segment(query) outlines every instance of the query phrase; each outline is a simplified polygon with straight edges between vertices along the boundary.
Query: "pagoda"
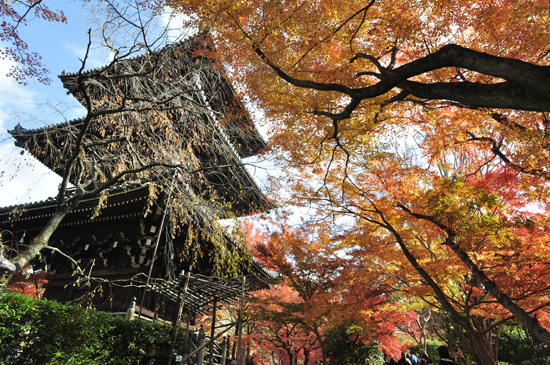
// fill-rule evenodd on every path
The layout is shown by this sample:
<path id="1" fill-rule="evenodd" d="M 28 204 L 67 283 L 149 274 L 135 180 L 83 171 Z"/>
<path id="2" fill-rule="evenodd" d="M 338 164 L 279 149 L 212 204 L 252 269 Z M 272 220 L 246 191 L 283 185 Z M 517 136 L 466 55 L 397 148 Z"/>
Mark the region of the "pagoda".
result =
<path id="1" fill-rule="evenodd" d="M 223 72 L 214 62 L 212 44 L 207 34 L 203 33 L 154 52 L 114 62 L 104 67 L 84 72 L 63 73 L 59 76 L 64 85 L 89 111 L 104 110 L 120 112 L 97 113 L 91 121 L 83 118 L 39 129 L 25 129 L 19 125 L 10 132 L 18 145 L 61 176 L 80 135 L 84 137 L 81 170 L 69 173 L 75 188 L 67 190 L 67 199 L 83 186 L 88 189 L 118 177 L 117 182 L 98 195 L 83 200 L 67 214 L 48 242 L 54 249 L 45 249 L 32 263 L 35 269 L 47 270 L 49 274 L 43 297 L 64 302 L 85 302 L 103 310 L 124 312 L 136 296 L 141 311 L 151 317 L 173 320 L 180 304 L 189 314 L 208 313 L 216 303 L 236 301 L 240 292 L 267 288 L 275 276 L 254 259 L 224 231 L 218 221 L 269 210 L 270 205 L 242 162 L 260 151 L 266 144 Z M 55 212 L 56 200 L 52 198 L 30 204 L 0 208 L 0 228 L 4 233 L 4 243 L 15 253 L 42 229 Z M 188 291 L 183 303 L 179 303 L 184 282 L 182 272 L 192 273 L 185 278 Z M 87 131 L 80 132 L 87 122 Z M 140 170 L 143 165 L 151 168 Z"/>

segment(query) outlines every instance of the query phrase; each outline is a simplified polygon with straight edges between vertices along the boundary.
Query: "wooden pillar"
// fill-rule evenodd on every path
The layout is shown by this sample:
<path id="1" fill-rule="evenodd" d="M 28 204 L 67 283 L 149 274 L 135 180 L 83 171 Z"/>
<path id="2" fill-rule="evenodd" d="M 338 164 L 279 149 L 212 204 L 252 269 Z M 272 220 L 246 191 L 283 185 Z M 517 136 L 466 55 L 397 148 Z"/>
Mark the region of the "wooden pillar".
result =
<path id="1" fill-rule="evenodd" d="M 179 296 L 178 294 L 179 299 L 178 308 L 176 312 L 176 316 L 173 323 L 174 329 L 174 336 L 171 347 L 170 356 L 168 361 L 168 365 L 171 365 L 174 351 L 174 348 L 177 337 L 179 326 L 179 322 L 183 309 L 188 288 L 191 268 L 192 268 L 192 264 L 190 264 L 189 269 L 185 274 L 183 269 L 180 275 L 180 284 L 181 286 L 181 278 L 184 277 L 184 281 L 183 290 L 180 286 Z M 188 326 L 187 329 L 188 332 Z"/>
<path id="2" fill-rule="evenodd" d="M 217 297 L 214 297 L 213 305 L 212 318 L 211 327 L 210 340 L 209 349 L 210 353 L 209 360 L 209 365 L 213 365 L 214 361 L 214 343 L 215 331 L 216 319 L 217 301 Z"/>
<path id="3" fill-rule="evenodd" d="M 225 336 L 224 336 L 222 341 L 221 352 L 221 356 L 220 365 L 225 365 L 226 361 L 227 353 L 227 342 L 228 342 Z"/>
<path id="4" fill-rule="evenodd" d="M 231 358 L 231 335 L 228 335 L 227 339 L 226 343 L 227 341 L 227 355 L 226 360 L 230 358 Z"/>
<path id="5" fill-rule="evenodd" d="M 187 313 L 186 329 L 186 333 L 184 342 L 185 346 L 188 346 L 189 344 L 189 338 L 190 338 L 189 334 L 189 330 L 191 318 L 191 314 L 192 313 L 188 312 Z"/>
<path id="6" fill-rule="evenodd" d="M 187 287 L 186 286 L 188 275 L 184 276 L 184 269 L 180 274 L 179 283 L 179 287 L 177 303 L 177 307 L 173 315 L 173 321 L 172 323 L 174 327 L 176 327 L 180 318 L 183 309 L 185 297 L 184 299 L 184 291 L 186 292 Z M 185 281 L 184 282 L 182 286 L 182 280 L 187 280 Z M 188 270 L 187 274 L 190 272 Z"/>
<path id="7" fill-rule="evenodd" d="M 238 336 L 237 361 L 237 365 L 241 365 L 242 352 L 241 348 L 242 338 L 242 330 L 244 314 L 244 306 L 245 294 L 246 276 L 243 276 L 241 299 L 241 306 L 239 316 L 239 318 L 238 329 L 239 327 Z"/>
<path id="8" fill-rule="evenodd" d="M 155 301 L 153 317 L 153 322 L 156 322 L 158 318 L 158 310 L 160 294 L 158 293 L 156 293 L 155 296 L 156 297 Z"/>
<path id="9" fill-rule="evenodd" d="M 198 340 L 198 347 L 201 348 L 205 343 L 205 333 L 203 325 L 201 325 L 201 327 L 199 331 Z M 204 349 L 201 349 L 197 354 L 197 356 L 196 365 L 203 365 L 204 355 Z"/>
<path id="10" fill-rule="evenodd" d="M 231 358 L 232 360 L 236 360 L 237 356 L 236 352 L 238 344 L 235 342 L 233 345 L 231 354 Z M 235 333 L 234 333 L 237 337 L 238 339 L 239 331 L 239 327 L 238 323 L 235 327 Z M 237 320 L 240 321 L 240 318 Z"/>

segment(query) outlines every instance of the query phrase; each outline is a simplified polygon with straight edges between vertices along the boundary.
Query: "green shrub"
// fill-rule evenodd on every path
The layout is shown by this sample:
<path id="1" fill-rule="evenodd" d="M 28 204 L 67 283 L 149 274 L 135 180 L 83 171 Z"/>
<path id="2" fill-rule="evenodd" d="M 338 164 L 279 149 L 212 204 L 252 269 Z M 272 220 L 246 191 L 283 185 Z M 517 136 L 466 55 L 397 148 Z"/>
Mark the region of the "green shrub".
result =
<path id="1" fill-rule="evenodd" d="M 173 326 L 137 320 L 131 321 L 92 309 L 66 305 L 53 301 L 32 298 L 19 294 L 6 292 L 0 294 L 0 365 L 37 364 L 130 364 L 153 358 L 164 358 L 169 356 L 174 332 Z M 181 344 L 174 349 L 179 353 L 185 353 Z M 184 337 L 179 335 L 180 340 Z"/>

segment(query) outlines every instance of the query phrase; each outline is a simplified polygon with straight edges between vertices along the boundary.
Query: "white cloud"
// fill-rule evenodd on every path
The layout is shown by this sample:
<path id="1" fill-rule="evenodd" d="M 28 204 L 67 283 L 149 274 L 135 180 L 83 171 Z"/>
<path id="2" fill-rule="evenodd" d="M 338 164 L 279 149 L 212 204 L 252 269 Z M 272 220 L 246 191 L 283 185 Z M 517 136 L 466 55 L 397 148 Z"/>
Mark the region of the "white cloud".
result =
<path id="1" fill-rule="evenodd" d="M 85 70 L 89 70 L 103 66 L 109 62 L 113 58 L 112 54 L 108 54 L 104 51 L 98 50 L 91 50 L 86 61 Z M 70 43 L 65 44 L 65 48 L 71 53 L 79 60 L 83 60 L 86 54 L 86 45 Z M 74 69 L 68 68 L 70 69 L 65 70 L 70 73 L 76 72 L 80 69 L 81 63 Z"/>
<path id="2" fill-rule="evenodd" d="M 7 60 L 0 60 L 0 108 L 0 207 L 44 199 L 55 194 L 59 178 L 28 154 L 20 155 L 22 149 L 15 147 L 14 140 L 7 131 L 15 126 L 20 119 L 20 115 L 14 114 L 13 111 L 31 111 L 35 106 L 35 98 L 38 94 L 33 91 L 32 87 L 19 85 L 15 80 L 5 76 L 13 63 Z"/>
<path id="3" fill-rule="evenodd" d="M 182 40 L 198 32 L 196 28 L 188 26 L 190 19 L 189 15 L 185 14 L 179 13 L 170 8 L 165 7 L 163 12 L 160 16 L 159 21 L 161 25 L 158 29 L 166 30 L 167 40 L 170 43 L 174 43 Z"/>
<path id="4" fill-rule="evenodd" d="M 58 185 L 60 181 L 60 177 L 55 174 L 27 153 L 19 154 L 22 150 L 12 145 L 4 144 L 0 146 L 0 192 L 0 207 L 21 204 L 43 200 L 56 195 Z"/>
<path id="5" fill-rule="evenodd" d="M 33 103 L 34 92 L 17 83 L 14 79 L 6 76 L 6 75 L 14 64 L 12 61 L 5 59 L 0 59 L 0 85 L 3 85 L 0 89 L 0 141 L 3 139 L 1 134 L 8 126 L 11 127 L 9 122 L 10 120 L 9 110 L 13 110 L 14 107 L 19 107 L 23 110 Z"/>

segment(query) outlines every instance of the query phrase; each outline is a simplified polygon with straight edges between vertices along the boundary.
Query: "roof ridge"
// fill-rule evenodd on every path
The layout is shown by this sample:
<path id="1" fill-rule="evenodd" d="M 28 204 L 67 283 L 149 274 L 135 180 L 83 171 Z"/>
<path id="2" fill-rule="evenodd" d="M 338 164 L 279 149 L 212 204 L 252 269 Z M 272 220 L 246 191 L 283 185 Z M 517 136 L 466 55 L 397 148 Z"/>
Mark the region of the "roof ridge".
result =
<path id="1" fill-rule="evenodd" d="M 95 71 L 99 72 L 103 72 L 108 68 L 114 65 L 118 62 L 122 62 L 135 60 L 144 56 L 148 53 L 146 52 L 140 54 L 133 57 L 127 58 L 122 59 L 117 61 L 111 61 L 111 63 L 84 71 L 68 72 L 64 69 L 58 76 L 58 78 L 68 77 L 82 75 L 86 75 L 91 73 Z M 174 47 L 182 45 L 186 42 L 188 42 L 193 39 L 197 37 L 200 33 L 190 36 L 189 37 L 181 40 L 174 43 L 168 44 L 152 52 L 158 52 L 163 51 L 171 47 Z M 144 50 L 146 48 L 141 48 Z"/>

